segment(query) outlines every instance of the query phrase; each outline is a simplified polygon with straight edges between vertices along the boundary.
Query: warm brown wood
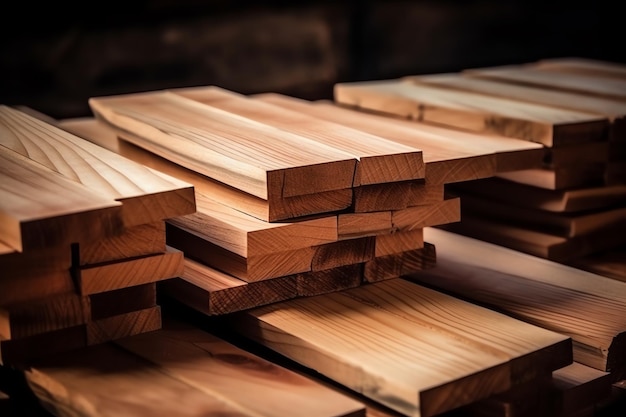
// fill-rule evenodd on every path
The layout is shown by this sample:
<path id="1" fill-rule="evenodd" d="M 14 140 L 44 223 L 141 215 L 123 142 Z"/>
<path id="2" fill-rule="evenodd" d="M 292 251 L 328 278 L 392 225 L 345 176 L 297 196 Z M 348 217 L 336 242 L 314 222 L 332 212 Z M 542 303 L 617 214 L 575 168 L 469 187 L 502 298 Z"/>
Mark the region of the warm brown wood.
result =
<path id="1" fill-rule="evenodd" d="M 159 254 L 93 265 L 78 268 L 77 275 L 78 284 L 82 295 L 89 295 L 158 281 L 178 276 L 183 271 L 184 253 L 177 249 L 168 246 L 166 252 Z"/>
<path id="2" fill-rule="evenodd" d="M 450 197 L 441 202 L 430 205 L 409 207 L 405 209 L 394 211 L 392 213 L 392 224 L 395 229 L 401 231 L 407 231 L 421 229 L 425 227 L 453 223 L 461 221 L 461 201 L 459 197 Z"/>
<path id="3" fill-rule="evenodd" d="M 611 393 L 611 382 L 609 373 L 602 371 L 575 362 L 570 365 L 557 370 L 553 371 L 552 376 L 550 395 L 553 405 L 554 415 L 570 415 L 578 411 L 595 405 L 610 397 Z"/>
<path id="4" fill-rule="evenodd" d="M 364 281 L 372 283 L 396 278 L 422 270 L 433 267 L 436 263 L 436 251 L 434 245 L 424 242 L 423 247 L 398 253 L 376 257 L 372 260 L 365 263 L 364 268 L 363 277 Z"/>
<path id="5" fill-rule="evenodd" d="M 509 172 L 496 174 L 496 176 L 507 180 L 540 188 L 551 190 L 566 190 L 571 189 L 596 187 L 604 184 L 606 164 L 587 164 L 581 166 L 547 169 L 548 168 L 523 170 Z"/>
<path id="6" fill-rule="evenodd" d="M 553 330 L 572 337 L 575 361 L 602 371 L 610 371 L 614 381 L 621 379 L 626 371 L 626 316 L 622 313 L 626 307 L 626 284 L 607 278 L 471 238 L 428 227 L 425 231 L 425 240 L 447 250 L 438 252 L 437 264 L 434 268 L 411 275 L 412 279 L 501 311 L 534 324 Z"/>
<path id="7" fill-rule="evenodd" d="M 61 329 L 20 339 L 7 340 L 0 334 L 0 365 L 3 365 L 18 368 L 25 369 L 36 360 L 63 352 L 71 351 L 86 346 L 86 327 L 83 325 Z"/>
<path id="8" fill-rule="evenodd" d="M 298 296 L 304 296 L 306 297 L 330 293 L 357 287 L 362 284 L 363 264 L 349 264 L 324 270 L 298 274 L 295 275 Z"/>
<path id="9" fill-rule="evenodd" d="M 157 305 L 156 283 L 148 283 L 90 295 L 89 298 L 91 306 L 91 320 L 97 320 L 117 315 L 150 308 Z"/>
<path id="10" fill-rule="evenodd" d="M 36 301 L 52 297 L 78 293 L 76 286 L 69 268 L 64 270 L 56 270 L 27 273 L 23 275 L 3 274 L 0 277 L 0 306 L 5 307 L 17 304 Z"/>
<path id="11" fill-rule="evenodd" d="M 548 356 L 560 365 L 571 363 L 571 356 L 567 358 L 567 350 L 572 348 L 567 337 L 529 325 L 494 312 L 402 280 L 391 280 L 335 293 L 292 300 L 252 310 L 233 317 L 233 326 L 245 335 L 294 360 L 332 379 L 406 415 L 425 416 L 434 415 L 506 390 L 520 382 L 512 380 L 511 363 L 527 355 Z M 489 331 L 483 324 L 486 319 L 496 323 Z M 520 339 L 521 332 L 528 336 Z M 393 309 L 400 306 L 402 312 Z"/>
<path id="12" fill-rule="evenodd" d="M 545 161 L 548 168 L 571 167 L 587 164 L 608 163 L 610 155 L 609 152 L 609 145 L 613 142 L 591 142 L 587 143 L 548 149 Z"/>
<path id="13" fill-rule="evenodd" d="M 337 215 L 338 239 L 350 239 L 359 237 L 391 234 L 394 230 L 392 226 L 392 211 L 377 211 L 379 212 L 359 213 L 345 213 Z"/>
<path id="14" fill-rule="evenodd" d="M 498 178 L 490 178 L 477 181 L 469 181 L 450 185 L 450 190 L 459 195 L 473 195 L 518 206 L 554 212 L 575 212 L 600 209 L 613 206 L 619 206 L 626 203 L 626 185 L 603 186 L 590 188 L 582 188 L 570 190 L 550 190 L 518 183 Z"/>
<path id="15" fill-rule="evenodd" d="M 117 96 L 89 98 L 89 103 L 96 117 L 137 136 L 125 138 L 154 153 L 197 172 L 264 199 L 270 197 L 286 197 L 351 188 L 357 160 L 348 154 L 297 135 L 226 112 L 168 92 L 156 91 L 145 93 L 135 93 Z"/>
<path id="16" fill-rule="evenodd" d="M 314 247 L 315 252 L 311 264 L 311 271 L 314 272 L 354 264 L 358 264 L 372 260 L 375 253 L 375 236 L 363 237 L 340 241 Z"/>
<path id="17" fill-rule="evenodd" d="M 122 314 L 88 322 L 86 328 L 87 345 L 94 345 L 157 330 L 162 327 L 161 314 L 161 307 L 157 305 L 149 308 Z"/>
<path id="18" fill-rule="evenodd" d="M 340 104 L 412 119 L 420 122 L 440 124 L 480 132 L 489 132 L 542 144 L 549 147 L 553 147 L 574 143 L 606 139 L 609 123 L 607 118 L 597 115 L 581 112 L 468 92 L 415 84 L 398 79 L 388 80 L 339 83 L 334 86 L 334 100 Z"/>
<path id="19" fill-rule="evenodd" d="M 416 229 L 405 231 L 398 231 L 388 235 L 380 235 L 376 236 L 375 247 L 375 257 L 379 257 L 413 250 L 422 248 L 424 246 L 423 233 L 423 229 Z"/>
<path id="20" fill-rule="evenodd" d="M 318 119 L 306 113 L 287 109 L 257 100 L 250 99 L 246 96 L 213 86 L 176 89 L 170 91 L 176 94 L 243 117 L 254 120 L 332 147 L 352 155 L 357 161 L 353 186 L 412 180 L 424 178 L 424 165 L 421 150 L 334 123 Z"/>
<path id="21" fill-rule="evenodd" d="M 626 79 L 626 65 L 622 63 L 618 63 L 604 60 L 578 57 L 560 57 L 556 58 L 546 58 L 530 64 L 536 69 L 560 72 L 572 72 L 584 74 L 590 74 Z"/>
<path id="22" fill-rule="evenodd" d="M 587 75 L 568 73 L 564 73 L 545 71 L 535 68 L 531 65 L 527 64 L 525 65 L 507 65 L 495 67 L 477 68 L 464 70 L 463 73 L 468 76 L 501 80 L 521 84 L 538 86 L 551 89 L 569 91 L 581 93 L 589 95 L 616 99 L 622 101 L 626 100 L 626 80 L 596 77 Z"/>
<path id="23" fill-rule="evenodd" d="M 158 221 L 130 227 L 125 229 L 122 233 L 114 237 L 87 242 L 83 244 L 78 245 L 78 257 L 80 265 L 87 265 L 110 261 L 121 260 L 127 258 L 161 253 L 166 251 L 165 221 Z"/>
<path id="24" fill-rule="evenodd" d="M 308 215 L 342 210 L 350 207 L 352 200 L 352 188 L 285 198 L 276 198 L 262 199 L 231 187 L 144 150 L 125 141 L 118 140 L 117 133 L 114 129 L 104 123 L 93 118 L 78 118 L 60 121 L 59 126 L 75 134 L 132 160 L 180 179 L 193 184 L 196 192 L 207 196 L 227 206 L 231 207 L 262 220 L 273 222 L 291 219 Z M 118 132 L 125 137 L 131 137 L 127 132 Z"/>
<path id="25" fill-rule="evenodd" d="M 70 245 L 61 245 L 23 252 L 12 251 L 0 255 L 0 269 L 3 273 L 0 279 L 0 283 L 5 280 L 11 280 L 30 275 L 39 275 L 49 273 L 53 271 L 68 271 L 72 265 Z"/>
<path id="26" fill-rule="evenodd" d="M 118 202 L 101 196 L 84 186 L 68 179 L 25 157 L 0 145 L 0 190 L 2 197 L 0 201 L 0 234 L 4 243 L 19 252 L 54 246 L 70 245 L 71 243 L 112 236 L 121 232 L 123 227 L 121 209 L 122 205 Z"/>
<path id="27" fill-rule="evenodd" d="M 91 143 L 64 130 L 8 107 L 0 107 L 0 122 L 11 134 L 3 135 L 0 140 L 1 144 L 43 165 L 69 179 L 82 184 L 104 197 L 122 202 L 122 212 L 125 226 L 129 226 L 151 222 L 194 212 L 195 205 L 192 185 L 136 163 Z"/>
<path id="28" fill-rule="evenodd" d="M 583 257 L 571 259 L 568 264 L 577 268 L 603 276 L 615 279 L 626 283 L 626 246 L 622 245 L 621 246 L 593 254 Z"/>

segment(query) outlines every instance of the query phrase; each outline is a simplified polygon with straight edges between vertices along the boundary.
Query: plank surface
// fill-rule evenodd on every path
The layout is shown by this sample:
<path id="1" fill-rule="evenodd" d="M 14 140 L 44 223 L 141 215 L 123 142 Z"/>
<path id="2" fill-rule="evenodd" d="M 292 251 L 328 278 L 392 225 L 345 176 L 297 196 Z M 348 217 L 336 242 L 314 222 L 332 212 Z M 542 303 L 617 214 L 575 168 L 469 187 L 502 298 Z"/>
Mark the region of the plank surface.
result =
<path id="1" fill-rule="evenodd" d="M 387 235 L 380 235 L 376 236 L 375 247 L 375 257 L 383 256 L 422 248 L 424 246 L 423 233 L 423 229 L 418 228 L 412 230 L 404 231 L 400 231 Z"/>
<path id="2" fill-rule="evenodd" d="M 548 147 L 559 146 L 564 144 L 606 139 L 609 124 L 608 119 L 597 115 L 581 112 L 468 92 L 414 84 L 399 80 L 391 80 L 337 83 L 334 88 L 334 100 L 341 104 L 386 114 L 410 118 L 420 122 L 440 124 L 480 132 L 491 132 L 514 138 L 540 143 Z"/>
<path id="3" fill-rule="evenodd" d="M 71 180 L 81 183 L 98 194 L 123 203 L 122 210 L 125 225 L 130 226 L 191 213 L 195 210 L 193 188 L 190 184 L 138 164 L 54 126 L 6 106 L 1 106 L 0 111 L 0 125 L 5 133 L 0 140 L 0 144 L 17 152 L 41 164 Z"/>
<path id="4" fill-rule="evenodd" d="M 551 396 L 553 399 L 553 409 L 563 415 L 568 415 L 588 407 L 592 407 L 610 397 L 611 393 L 611 387 L 610 374 L 581 364 L 577 362 L 575 362 L 567 366 L 553 372 Z"/>
<path id="5" fill-rule="evenodd" d="M 587 164 L 580 166 L 573 166 L 550 169 L 546 168 L 532 169 L 514 171 L 496 174 L 496 177 L 519 183 L 550 190 L 566 190 L 580 188 L 598 187 L 604 184 L 606 164 Z"/>
<path id="6" fill-rule="evenodd" d="M 157 91 L 108 97 L 92 97 L 89 103 L 96 117 L 137 136 L 126 139 L 167 159 L 241 190 L 265 199 L 269 196 L 286 197 L 349 188 L 352 184 L 357 160 L 345 153 L 335 149 L 251 120 L 167 92 Z"/>
<path id="7" fill-rule="evenodd" d="M 458 197 L 450 197 L 441 202 L 430 205 L 409 207 L 405 209 L 394 211 L 392 213 L 392 225 L 396 230 L 403 231 L 409 231 L 419 229 L 430 226 L 442 225 L 461 221 L 461 199 Z"/>
<path id="8" fill-rule="evenodd" d="M 387 255 L 379 256 L 365 263 L 363 274 L 363 278 L 365 282 L 373 283 L 392 279 L 433 267 L 436 263 L 436 251 L 434 245 L 424 241 L 423 247 L 402 252 Z"/>
<path id="9" fill-rule="evenodd" d="M 626 65 L 622 63 L 618 63 L 604 60 L 578 57 L 561 57 L 557 58 L 545 58 L 531 64 L 536 69 L 560 72 L 572 72 L 584 74 L 592 74 L 626 79 Z"/>
<path id="10" fill-rule="evenodd" d="M 583 270 L 596 274 L 626 282 L 626 247 L 623 245 L 612 249 L 589 255 L 584 257 L 573 259 L 569 262 L 570 265 Z"/>
<path id="11" fill-rule="evenodd" d="M 89 295 L 91 307 L 91 320 L 97 320 L 126 313 L 151 308 L 157 306 L 157 299 L 156 282 L 152 282 L 100 293 Z"/>
<path id="12" fill-rule="evenodd" d="M 236 114 L 327 145 L 352 155 L 358 160 L 353 186 L 419 179 L 424 177 L 424 167 L 421 149 L 404 145 L 338 124 L 317 119 L 303 112 L 288 110 L 266 103 L 217 87 L 196 87 L 170 90 L 174 93 L 228 112 Z"/>
<path id="13" fill-rule="evenodd" d="M 462 302 L 413 284 L 397 280 L 321 296 L 298 299 L 256 309 L 237 315 L 233 323 L 240 332 L 282 354 L 348 387 L 407 415 L 434 415 L 508 389 L 512 384 L 510 361 L 521 353 L 525 354 L 558 347 L 571 349 L 569 338 L 524 324 L 470 304 Z M 486 314 L 496 322 L 503 321 L 527 329 L 534 337 L 521 339 L 517 331 L 510 334 L 521 345 L 513 355 L 501 347 L 507 337 L 501 332 L 486 346 L 471 339 L 456 320 L 484 320 Z M 390 303 L 418 309 L 414 313 L 403 315 L 360 300 L 369 294 L 374 296 L 387 288 Z M 434 306 L 440 304 L 439 298 L 455 305 L 440 310 Z M 435 329 L 422 314 L 429 316 L 440 323 Z M 424 303 L 424 311 L 414 301 L 415 297 L 421 297 Z M 558 355 L 558 361 L 571 362 L 565 355 Z"/>
<path id="14" fill-rule="evenodd" d="M 87 346 L 100 344 L 141 334 L 158 330 L 162 327 L 161 307 L 157 305 L 148 308 L 90 321 L 86 323 L 86 342 Z"/>

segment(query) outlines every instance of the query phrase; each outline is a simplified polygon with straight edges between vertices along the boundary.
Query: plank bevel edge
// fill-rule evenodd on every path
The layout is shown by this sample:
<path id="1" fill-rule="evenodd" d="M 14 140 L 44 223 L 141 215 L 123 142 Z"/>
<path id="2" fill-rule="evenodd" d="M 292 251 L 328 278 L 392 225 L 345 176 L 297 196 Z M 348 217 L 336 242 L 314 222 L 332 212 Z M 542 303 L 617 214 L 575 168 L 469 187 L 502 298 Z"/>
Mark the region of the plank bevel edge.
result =
<path id="1" fill-rule="evenodd" d="M 0 140 L 2 145 L 39 163 L 71 180 L 78 182 L 97 193 L 122 203 L 122 213 L 125 226 L 132 226 L 195 212 L 195 205 L 193 185 L 130 160 L 56 126 L 6 106 L 0 106 L 0 124 L 5 125 L 12 133 L 3 136 Z"/>
<path id="2" fill-rule="evenodd" d="M 133 93 L 114 96 L 89 98 L 89 104 L 96 118 L 112 125 L 117 129 L 131 132 L 133 136 L 124 139 L 133 140 L 135 144 L 179 164 L 266 200 L 269 195 L 287 197 L 348 188 L 352 187 L 357 160 L 344 152 L 261 123 L 229 113 L 165 91 L 153 91 L 145 93 Z M 262 149 L 264 157 L 258 157 Z"/>
<path id="3" fill-rule="evenodd" d="M 506 390 L 523 378 L 524 371 L 531 375 L 533 367 L 555 369 L 571 363 L 571 339 L 563 336 L 400 279 L 396 279 L 335 293 L 286 301 L 229 316 L 231 325 L 241 334 L 370 398 L 406 415 L 431 416 Z M 374 297 L 388 289 L 394 301 L 383 305 L 361 300 L 368 296 Z M 486 348 L 484 319 L 499 323 L 492 330 L 492 345 Z M 471 328 L 455 325 L 454 320 L 477 321 Z M 427 303 L 423 307 L 412 298 L 419 294 Z M 409 313 L 393 310 L 401 304 Z M 428 312 L 429 307 L 441 313 L 435 316 Z M 510 332 L 498 331 L 497 326 L 508 328 Z M 540 361 L 525 361 L 534 355 Z M 518 373 L 512 371 L 518 359 Z M 453 323 L 440 321 L 444 317 Z M 443 305 L 454 309 L 451 313 Z M 528 336 L 520 338 L 520 332 Z"/>
<path id="4" fill-rule="evenodd" d="M 424 228 L 424 239 L 447 249 L 438 253 L 437 265 L 433 268 L 410 275 L 410 279 L 470 300 L 491 306 L 520 319 L 571 336 L 575 361 L 600 370 L 610 372 L 612 380 L 622 378 L 626 371 L 626 317 L 623 313 L 626 308 L 626 283 L 611 279 L 486 242 L 434 228 Z"/>

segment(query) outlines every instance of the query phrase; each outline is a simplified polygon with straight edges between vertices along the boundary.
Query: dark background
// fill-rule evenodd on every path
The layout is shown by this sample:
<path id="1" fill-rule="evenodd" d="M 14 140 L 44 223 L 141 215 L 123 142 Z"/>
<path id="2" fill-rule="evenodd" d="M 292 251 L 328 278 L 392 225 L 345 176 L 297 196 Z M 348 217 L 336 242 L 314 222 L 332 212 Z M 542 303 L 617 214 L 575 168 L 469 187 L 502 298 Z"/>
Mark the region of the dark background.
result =
<path id="1" fill-rule="evenodd" d="M 3 5 L 3 24 L 0 28 L 0 104 L 28 106 L 56 118 L 89 116 L 88 97 L 187 86 L 216 85 L 242 93 L 277 92 L 310 99 L 332 98 L 332 85 L 337 82 L 387 78 L 428 73 L 455 71 L 475 67 L 522 63 L 550 57 L 576 56 L 626 63 L 625 35 L 622 14 L 618 12 L 619 2 L 598 1 L 582 3 L 566 2 L 476 0 L 472 1 L 268 1 L 184 0 L 114 1 L 104 2 L 17 2 Z"/>

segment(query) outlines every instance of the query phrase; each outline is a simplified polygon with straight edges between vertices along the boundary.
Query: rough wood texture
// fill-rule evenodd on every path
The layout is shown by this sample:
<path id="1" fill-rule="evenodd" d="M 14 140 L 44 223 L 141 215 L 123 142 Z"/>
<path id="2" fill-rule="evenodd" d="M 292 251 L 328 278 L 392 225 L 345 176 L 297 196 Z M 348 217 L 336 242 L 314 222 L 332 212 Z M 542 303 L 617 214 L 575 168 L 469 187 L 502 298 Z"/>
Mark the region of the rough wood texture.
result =
<path id="1" fill-rule="evenodd" d="M 384 183 L 424 178 L 424 165 L 421 150 L 334 123 L 318 119 L 306 113 L 287 109 L 257 100 L 217 87 L 196 87 L 192 88 L 169 90 L 174 93 L 228 112 L 263 123 L 343 151 L 351 155 L 358 161 L 353 186 Z"/>
<path id="2" fill-rule="evenodd" d="M 436 265 L 436 251 L 434 246 L 425 241 L 422 248 L 410 250 L 404 252 L 381 256 L 365 263 L 363 274 L 363 281 L 372 283 L 400 277 L 404 275 L 430 268 Z"/>
<path id="3" fill-rule="evenodd" d="M 91 306 L 91 320 L 97 320 L 117 315 L 150 308 L 157 305 L 156 283 L 148 283 L 90 295 L 89 298 Z"/>
<path id="4" fill-rule="evenodd" d="M 157 305 L 149 308 L 91 321 L 86 324 L 86 341 L 87 345 L 95 345 L 140 334 L 157 330 L 162 327 L 161 314 L 161 307 Z"/>
<path id="5" fill-rule="evenodd" d="M 473 131 L 494 133 L 509 137 L 535 142 L 551 147 L 574 143 L 606 139 L 608 131 L 609 122 L 607 118 L 587 113 L 473 93 L 410 83 L 399 80 L 391 80 L 337 83 L 334 89 L 334 100 L 341 104 L 412 119 L 420 122 L 440 124 Z"/>
<path id="6" fill-rule="evenodd" d="M 573 341 L 575 361 L 602 371 L 611 372 L 614 381 L 622 379 L 626 371 L 626 317 L 623 312 L 626 307 L 626 284 L 620 282 L 495 245 L 441 230 L 429 228 L 425 230 L 425 240 L 447 250 L 438 252 L 437 267 L 411 275 L 412 279 L 491 307 L 523 320 L 570 336 Z M 473 256 L 467 256 L 469 250 Z"/>
<path id="7" fill-rule="evenodd" d="M 157 91 L 109 97 L 95 97 L 90 99 L 89 103 L 96 117 L 106 121 L 118 129 L 127 131 L 137 136 L 124 139 L 133 140 L 135 144 L 183 166 L 261 198 L 294 196 L 350 188 L 353 183 L 356 160 L 348 154 L 302 137 L 184 98 L 172 93 Z"/>
<path id="8" fill-rule="evenodd" d="M 125 226 L 132 226 L 195 212 L 193 185 L 138 164 L 54 126 L 4 105 L 0 109 L 0 124 L 6 133 L 0 140 L 1 144 L 59 173 L 66 178 L 82 184 L 96 193 L 108 198 L 122 202 L 122 212 Z"/>
<path id="9" fill-rule="evenodd" d="M 243 334 L 310 368 L 364 395 L 407 415 L 431 416 L 508 389 L 517 382 L 512 379 L 512 362 L 527 355 L 549 356 L 559 367 L 572 362 L 566 353 L 571 350 L 571 339 L 401 280 L 392 280 L 331 294 L 288 301 L 252 310 L 233 317 L 233 325 Z M 483 325 L 485 319 L 495 324 L 487 332 Z M 402 306 L 403 312 L 393 310 L 394 306 Z M 440 307 L 443 303 L 455 312 Z"/>
<path id="10" fill-rule="evenodd" d="M 611 396 L 611 385 L 610 374 L 575 362 L 570 365 L 557 370 L 553 371 L 552 376 L 550 395 L 553 403 L 552 405 L 555 415 L 561 415 L 565 416 L 573 414 L 577 411 L 594 406 Z"/>
<path id="11" fill-rule="evenodd" d="M 337 221 L 338 235 L 339 239 L 350 239 L 359 237 L 383 235 L 389 234 L 393 232 L 391 217 L 392 219 L 392 211 L 378 211 L 380 212 L 362 213 L 345 213 L 337 215 Z"/>
<path id="12" fill-rule="evenodd" d="M 168 246 L 166 252 L 161 254 L 116 261 L 111 263 L 96 264 L 85 267 L 79 267 L 77 273 L 78 284 L 82 295 L 89 295 L 158 281 L 178 276 L 182 272 L 184 257 L 182 251 Z"/>

